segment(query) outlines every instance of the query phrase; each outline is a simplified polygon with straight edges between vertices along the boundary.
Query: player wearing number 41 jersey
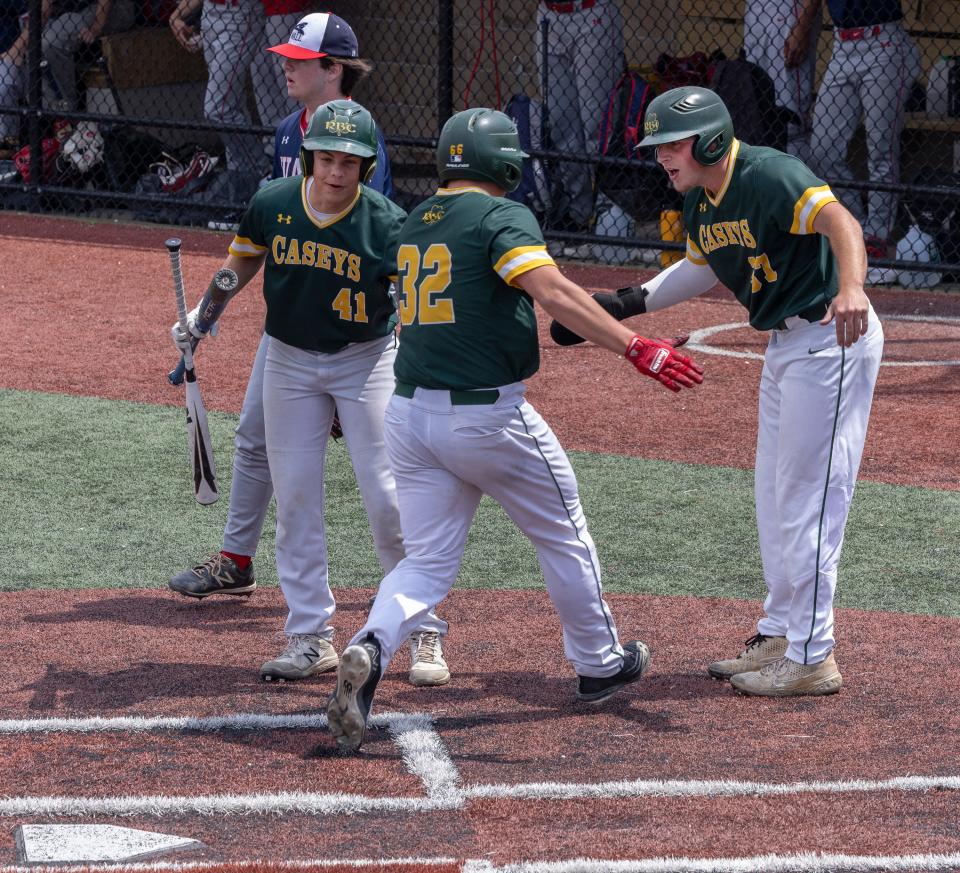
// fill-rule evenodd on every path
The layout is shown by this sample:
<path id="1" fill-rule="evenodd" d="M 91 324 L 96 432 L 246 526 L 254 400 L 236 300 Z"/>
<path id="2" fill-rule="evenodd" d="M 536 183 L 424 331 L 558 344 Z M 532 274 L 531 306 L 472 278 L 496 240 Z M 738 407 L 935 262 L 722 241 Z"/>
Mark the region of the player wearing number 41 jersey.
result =
<path id="1" fill-rule="evenodd" d="M 761 378 L 755 481 L 757 523 L 767 596 L 757 631 L 738 657 L 711 663 L 708 672 L 747 694 L 768 696 L 825 695 L 840 690 L 841 676 L 834 659 L 833 602 L 843 534 L 863 448 L 883 344 L 883 330 L 864 292 L 866 254 L 861 226 L 830 191 L 799 159 L 772 149 L 752 147 L 736 140 L 728 111 L 718 96 L 706 89 L 691 87 L 670 90 L 654 99 L 645 114 L 643 147 L 653 147 L 673 186 L 684 195 L 684 219 L 688 234 L 686 258 L 639 287 L 597 296 L 598 302 L 618 318 L 661 309 L 701 293 L 722 281 L 748 310 L 751 327 L 770 332 Z M 550 332 L 562 345 L 580 339 L 555 323 Z"/>
<path id="2" fill-rule="evenodd" d="M 397 315 L 390 285 L 396 274 L 396 246 L 405 211 L 360 182 L 373 172 L 377 146 L 373 119 L 365 108 L 349 100 L 333 100 L 317 108 L 302 144 L 303 175 L 271 182 L 254 195 L 229 248 L 228 263 L 244 286 L 263 267 L 267 344 L 262 393 L 267 455 L 277 503 L 276 568 L 289 611 L 285 629 L 289 641 L 284 653 L 261 667 L 263 679 L 297 679 L 335 668 L 339 660 L 332 643 L 335 602 L 329 585 L 324 520 L 324 456 L 336 407 L 383 570 L 390 571 L 404 554 L 396 496 L 383 441 L 383 413 L 393 390 Z M 444 684 L 450 677 L 437 644 L 447 625 L 430 613 L 413 630 L 432 639 L 430 668 L 425 676 L 410 672 L 413 684 Z"/>
<path id="3" fill-rule="evenodd" d="M 504 113 L 474 108 L 454 115 L 443 127 L 438 147 L 438 168 L 445 187 L 412 211 L 401 230 L 398 259 L 402 343 L 396 362 L 396 388 L 387 408 L 384 430 L 388 454 L 397 485 L 406 556 L 383 580 L 367 622 L 341 656 L 337 688 L 328 704 L 329 727 L 343 749 L 358 749 L 380 675 L 409 632 L 444 598 L 455 580 L 469 528 L 484 492 L 497 501 L 535 546 L 549 594 L 562 622 L 565 653 L 579 677 L 578 698 L 597 703 L 642 676 L 649 662 L 649 649 L 640 640 L 621 645 L 612 615 L 603 598 L 598 559 L 582 512 L 573 469 L 553 433 L 525 398 L 524 380 L 539 369 L 538 341 L 533 301 L 675 391 L 702 382 L 701 370 L 667 343 L 640 338 L 605 314 L 581 288 L 563 277 L 548 254 L 540 229 L 528 208 L 503 197 L 519 183 L 523 155 L 515 125 Z"/>

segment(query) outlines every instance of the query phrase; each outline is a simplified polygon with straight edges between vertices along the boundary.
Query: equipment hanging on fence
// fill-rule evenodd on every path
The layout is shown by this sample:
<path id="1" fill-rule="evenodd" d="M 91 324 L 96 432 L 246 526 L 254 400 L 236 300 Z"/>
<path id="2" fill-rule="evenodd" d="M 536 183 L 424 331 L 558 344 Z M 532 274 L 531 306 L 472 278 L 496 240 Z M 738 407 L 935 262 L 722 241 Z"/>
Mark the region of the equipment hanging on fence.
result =
<path id="1" fill-rule="evenodd" d="M 666 176 L 661 169 L 649 162 L 650 155 L 637 151 L 636 147 L 643 135 L 643 118 L 647 107 L 656 94 L 654 86 L 635 70 L 628 69 L 620 77 L 608 95 L 605 112 L 598 132 L 598 153 L 601 157 L 628 159 L 638 162 L 636 167 L 601 164 L 597 168 L 596 183 L 598 190 L 636 221 L 650 221 L 658 219 L 663 204 L 678 205 L 679 200 L 669 187 Z M 626 227 L 623 221 L 614 223 L 619 227 Z"/>
<path id="2" fill-rule="evenodd" d="M 752 145 L 770 147 L 785 151 L 787 146 L 787 126 L 789 120 L 798 120 L 792 111 L 777 105 L 775 85 L 770 76 L 758 65 L 743 59 L 718 59 L 714 65 L 710 74 L 708 87 L 721 97 L 730 112 L 735 134 L 738 139 Z"/>
<path id="3" fill-rule="evenodd" d="M 551 181 L 546 163 L 539 158 L 530 157 L 524 160 L 520 184 L 515 190 L 507 195 L 512 199 L 525 204 L 541 219 L 549 213 L 552 205 L 551 188 Z M 531 98 L 525 94 L 516 94 L 506 103 L 505 112 L 516 124 L 521 146 L 524 152 L 531 155 L 531 149 L 538 150 L 545 147 L 542 135 L 543 106 L 540 101 Z"/>

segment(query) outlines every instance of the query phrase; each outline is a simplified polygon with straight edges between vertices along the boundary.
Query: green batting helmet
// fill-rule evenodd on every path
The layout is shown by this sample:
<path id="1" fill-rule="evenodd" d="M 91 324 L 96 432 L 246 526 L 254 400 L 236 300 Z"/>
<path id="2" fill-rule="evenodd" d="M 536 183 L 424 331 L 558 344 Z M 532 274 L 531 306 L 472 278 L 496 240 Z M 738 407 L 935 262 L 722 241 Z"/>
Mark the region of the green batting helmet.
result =
<path id="1" fill-rule="evenodd" d="M 314 151 L 345 152 L 362 158 L 360 175 L 361 181 L 368 181 L 375 168 L 378 142 L 375 123 L 369 111 L 353 100 L 339 99 L 324 103 L 316 109 L 305 133 L 300 153 L 302 169 L 304 176 L 312 174 Z"/>
<path id="2" fill-rule="evenodd" d="M 644 137 L 637 147 L 652 147 L 692 137 L 696 138 L 693 148 L 693 156 L 700 163 L 706 165 L 716 164 L 727 154 L 732 144 L 734 135 L 731 117 L 721 98 L 711 90 L 702 87 L 684 86 L 667 91 L 653 99 L 647 108 L 644 117 Z"/>
<path id="3" fill-rule="evenodd" d="M 467 179 L 491 182 L 507 192 L 513 192 L 520 183 L 523 158 L 529 156 L 522 150 L 516 125 L 511 118 L 502 112 L 486 108 L 474 108 L 459 112 L 447 120 L 442 129 L 437 148 L 437 164 L 440 180 Z"/>

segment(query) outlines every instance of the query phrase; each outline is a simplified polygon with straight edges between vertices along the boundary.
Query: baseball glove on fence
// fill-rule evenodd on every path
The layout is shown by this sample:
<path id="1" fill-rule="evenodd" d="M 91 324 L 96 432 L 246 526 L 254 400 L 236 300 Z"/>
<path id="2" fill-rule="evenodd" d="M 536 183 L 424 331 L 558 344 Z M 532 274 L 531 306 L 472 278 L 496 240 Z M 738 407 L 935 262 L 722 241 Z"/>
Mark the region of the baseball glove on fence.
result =
<path id="1" fill-rule="evenodd" d="M 611 293 L 605 292 L 597 292 L 592 295 L 593 299 L 606 311 L 613 317 L 619 321 L 646 312 L 645 299 L 649 293 L 641 286 L 621 288 Z M 559 345 L 564 346 L 577 344 L 583 342 L 583 338 L 554 319 L 550 327 L 550 333 L 553 340 Z"/>

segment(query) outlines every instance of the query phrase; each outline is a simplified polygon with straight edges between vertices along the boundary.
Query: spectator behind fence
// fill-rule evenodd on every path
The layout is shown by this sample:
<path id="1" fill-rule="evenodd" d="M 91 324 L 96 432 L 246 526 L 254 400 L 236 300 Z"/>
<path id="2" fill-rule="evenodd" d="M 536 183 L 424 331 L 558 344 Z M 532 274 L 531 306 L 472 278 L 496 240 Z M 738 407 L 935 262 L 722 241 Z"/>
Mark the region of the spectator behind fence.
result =
<path id="1" fill-rule="evenodd" d="M 567 0 L 567 2 L 540 2 L 537 17 L 537 57 L 541 86 L 547 107 L 550 148 L 573 153 L 595 155 L 600 122 L 610 93 L 625 65 L 622 17 L 616 0 Z M 553 219 L 549 223 L 557 229 L 577 231 L 586 229 L 592 217 L 594 202 L 592 172 L 589 164 L 568 162 L 558 165 L 559 197 L 554 199 Z M 546 55 L 544 59 L 544 38 L 546 42 Z"/>
<path id="2" fill-rule="evenodd" d="M 26 51 L 27 32 L 26 25 L 27 0 L 8 0 L 0 6 L 0 106 L 14 107 L 18 101 L 18 95 L 10 86 L 19 81 L 19 66 Z M 9 153 L 19 147 L 19 118 L 14 115 L 0 115 L 0 149 L 3 153 L 0 157 L 9 157 Z"/>
<path id="3" fill-rule="evenodd" d="M 788 123 L 786 151 L 806 161 L 809 157 L 809 116 L 813 103 L 814 79 L 817 43 L 822 20 L 821 0 L 747 0 L 744 22 L 744 48 L 746 59 L 760 66 L 770 77 L 774 83 L 777 105 L 793 113 L 794 118 Z"/>
<path id="4" fill-rule="evenodd" d="M 835 26 L 833 50 L 815 105 L 810 148 L 810 161 L 818 175 L 843 180 L 854 179 L 846 158 L 848 145 L 862 119 L 866 134 L 868 175 L 871 182 L 894 183 L 899 181 L 900 136 L 903 125 L 907 99 L 920 71 L 920 53 L 902 25 L 903 13 L 900 0 L 826 0 Z M 837 192 L 845 204 L 863 225 L 868 255 L 872 258 L 888 257 L 888 241 L 896 216 L 898 197 L 895 193 L 870 190 L 865 213 L 860 191 L 838 187 Z M 896 270 L 874 267 L 868 270 L 867 284 L 881 284 L 896 281 Z"/>
<path id="5" fill-rule="evenodd" d="M 249 126 L 251 122 L 246 106 L 245 85 L 248 71 L 258 51 L 263 45 L 266 15 L 261 0 L 180 0 L 169 19 L 169 24 L 176 38 L 185 49 L 192 52 L 202 51 L 208 70 L 208 78 L 204 101 L 204 115 L 207 121 Z M 229 131 L 221 131 L 220 135 L 225 151 L 227 168 L 238 172 L 244 177 L 261 177 L 267 171 L 267 163 L 259 136 L 254 134 Z M 199 31 L 192 22 L 197 12 L 202 10 Z"/>
<path id="6" fill-rule="evenodd" d="M 311 0 L 262 0 L 266 17 L 263 39 L 255 55 L 251 71 L 254 92 L 261 124 L 275 128 L 287 115 L 297 110 L 297 101 L 288 95 L 285 75 L 281 66 L 272 55 L 265 52 L 266 47 L 275 45 L 286 38 L 311 4 Z"/>
<path id="7" fill-rule="evenodd" d="M 95 43 L 101 36 L 128 29 L 133 26 L 135 17 L 133 0 L 43 0 L 41 8 L 42 36 L 42 57 L 48 64 L 43 79 L 43 99 L 47 105 L 67 109 L 77 109 L 77 74 L 75 54 L 81 47 Z M 0 105 L 16 106 L 23 98 L 27 81 L 26 68 L 28 32 L 25 0 L 13 0 L 4 14 L 6 38 L 16 33 L 11 42 L 0 47 Z M 16 116 L 1 116 L 0 121 L 0 138 L 16 137 L 20 122 Z M 11 23 L 6 19 L 20 16 L 15 32 Z"/>

